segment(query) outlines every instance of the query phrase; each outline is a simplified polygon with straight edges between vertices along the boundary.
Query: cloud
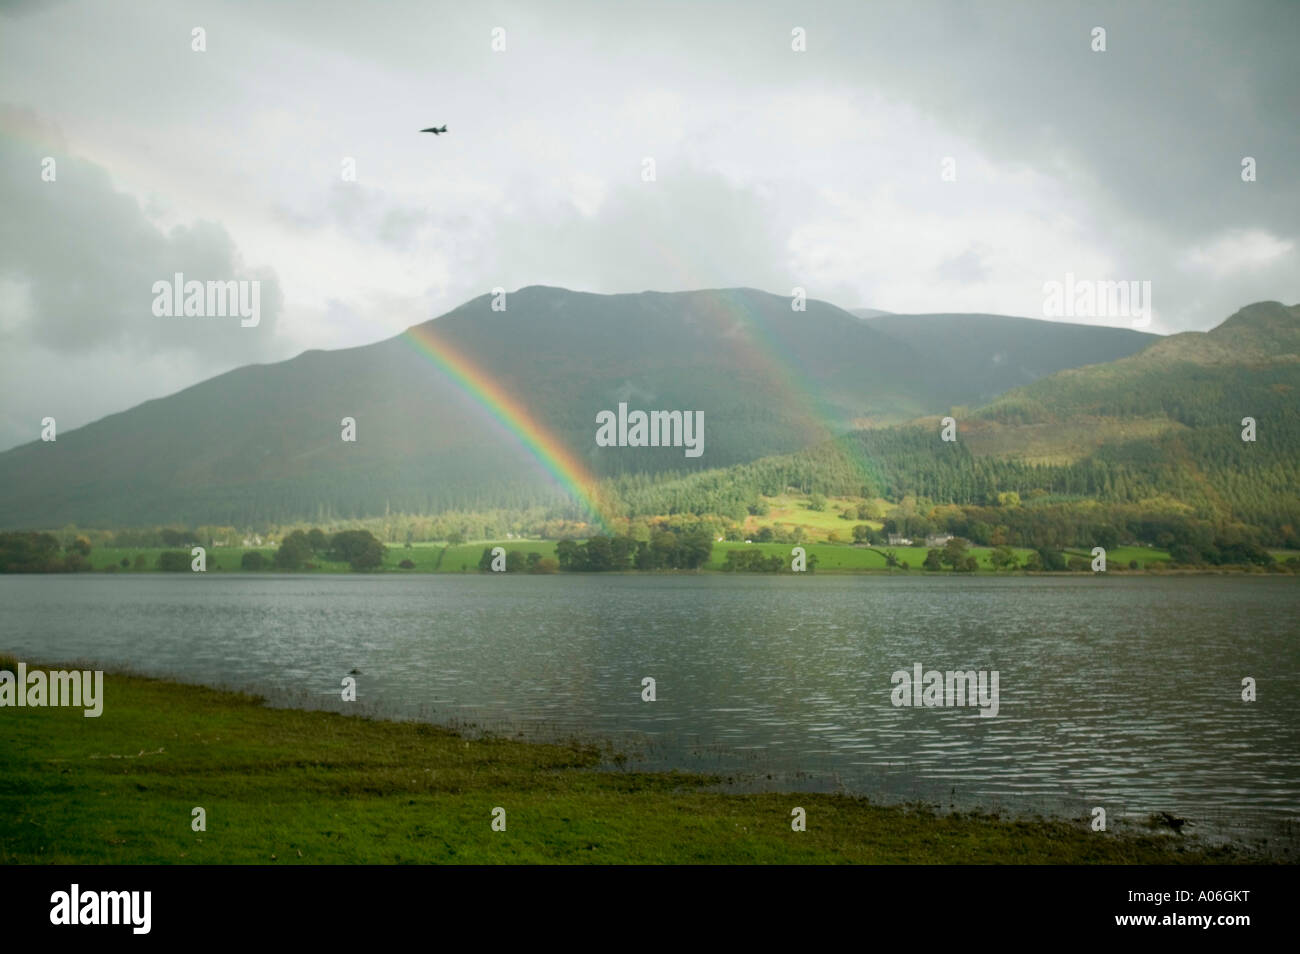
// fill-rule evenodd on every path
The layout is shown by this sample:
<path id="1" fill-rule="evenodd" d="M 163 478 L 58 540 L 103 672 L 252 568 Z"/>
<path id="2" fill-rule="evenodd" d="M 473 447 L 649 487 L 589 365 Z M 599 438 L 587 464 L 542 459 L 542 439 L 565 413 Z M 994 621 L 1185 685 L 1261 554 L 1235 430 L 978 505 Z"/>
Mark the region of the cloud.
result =
<path id="1" fill-rule="evenodd" d="M 936 267 L 935 274 L 944 283 L 977 284 L 987 280 L 992 272 L 985 262 L 985 252 L 979 246 L 971 246 L 959 254 L 949 258 Z"/>
<path id="2" fill-rule="evenodd" d="M 11 345 L 24 339 L 54 354 L 82 354 L 106 347 L 143 354 L 191 351 L 214 367 L 227 362 L 256 360 L 276 352 L 275 331 L 282 304 L 271 269 L 245 267 L 224 227 L 210 221 L 176 226 L 165 233 L 146 217 L 137 199 L 116 190 L 103 168 L 58 150 L 44 148 L 30 140 L 44 134 L 43 126 L 29 113 L 4 107 L 0 112 L 0 202 L 6 213 L 0 220 L 0 270 L 7 281 L 25 289 L 14 310 L 0 320 Z M 256 328 L 242 328 L 238 319 L 159 319 L 152 314 L 154 281 L 170 281 L 176 272 L 198 281 L 253 279 L 262 281 L 261 322 Z M 43 159 L 54 159 L 54 181 L 42 180 Z"/>
<path id="3" fill-rule="evenodd" d="M 108 412 L 172 392 L 204 377 L 247 363 L 285 357 L 285 343 L 275 334 L 284 304 L 272 269 L 246 267 L 226 230 L 217 223 L 200 221 L 164 229 L 155 224 L 136 199 L 116 189 L 106 170 L 70 153 L 60 131 L 30 111 L 0 105 L 0 247 L 0 424 L 0 448 L 36 438 L 33 425 L 46 415 L 56 416 L 62 428 L 79 426 Z M 162 319 L 152 315 L 154 281 L 171 281 L 176 271 L 197 280 L 261 280 L 261 321 L 256 328 L 242 328 L 239 319 Z M 41 178 L 47 157 L 53 160 L 54 181 Z"/>
<path id="4" fill-rule="evenodd" d="M 1232 229 L 1220 235 L 1207 244 L 1191 248 L 1183 255 L 1182 264 L 1188 272 L 1208 274 L 1216 280 L 1270 268 L 1295 251 L 1296 243 L 1290 240 L 1284 240 L 1261 229 Z"/>

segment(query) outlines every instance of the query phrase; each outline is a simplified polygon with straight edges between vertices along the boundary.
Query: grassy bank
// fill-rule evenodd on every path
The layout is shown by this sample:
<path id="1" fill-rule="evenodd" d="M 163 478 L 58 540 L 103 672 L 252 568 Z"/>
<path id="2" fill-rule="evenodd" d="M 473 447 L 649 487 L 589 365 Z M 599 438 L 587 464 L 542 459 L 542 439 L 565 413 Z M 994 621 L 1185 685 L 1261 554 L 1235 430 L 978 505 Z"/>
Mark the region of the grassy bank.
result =
<path id="1" fill-rule="evenodd" d="M 1233 848 L 1198 849 L 1191 838 L 1167 833 L 1094 833 L 1085 821 L 1013 821 L 874 805 L 860 799 L 831 795 L 727 794 L 707 788 L 708 779 L 677 774 L 638 774 L 601 770 L 598 752 L 580 745 L 547 745 L 498 739 L 468 740 L 434 726 L 266 707 L 246 695 L 112 673 L 105 676 L 103 716 L 88 720 L 78 708 L 0 708 L 5 744 L 0 747 L 0 863 L 491 863 L 582 862 L 613 863 L 1201 863 L 1252 860 Z M 807 831 L 791 831 L 791 809 L 807 809 Z M 192 808 L 206 810 L 207 831 L 191 831 Z M 506 831 L 491 830 L 492 810 L 506 810 Z"/>

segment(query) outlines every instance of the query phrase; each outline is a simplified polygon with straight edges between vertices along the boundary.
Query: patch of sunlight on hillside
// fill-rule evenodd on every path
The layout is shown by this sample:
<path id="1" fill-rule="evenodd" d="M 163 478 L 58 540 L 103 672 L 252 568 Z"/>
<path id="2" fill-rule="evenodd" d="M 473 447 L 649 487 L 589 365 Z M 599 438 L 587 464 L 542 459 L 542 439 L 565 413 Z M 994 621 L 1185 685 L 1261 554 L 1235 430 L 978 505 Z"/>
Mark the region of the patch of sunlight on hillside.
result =
<path id="1" fill-rule="evenodd" d="M 1172 431 L 1186 430 L 1184 425 L 1163 417 L 1121 418 L 1080 416 L 1066 420 L 1022 425 L 1005 425 L 990 421 L 971 420 L 961 433 L 973 455 L 1022 460 L 1030 464 L 1065 465 L 1085 458 L 1107 443 L 1121 443 L 1139 440 L 1153 440 Z"/>

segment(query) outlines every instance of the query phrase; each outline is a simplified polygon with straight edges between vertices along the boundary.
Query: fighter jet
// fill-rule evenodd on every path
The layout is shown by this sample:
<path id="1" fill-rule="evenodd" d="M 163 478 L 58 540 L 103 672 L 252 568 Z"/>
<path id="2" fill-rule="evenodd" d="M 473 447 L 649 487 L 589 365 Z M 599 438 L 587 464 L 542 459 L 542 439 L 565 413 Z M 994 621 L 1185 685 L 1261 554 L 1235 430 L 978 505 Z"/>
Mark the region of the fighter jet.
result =
<path id="1" fill-rule="evenodd" d="M 432 127 L 420 130 L 420 132 L 424 132 L 433 133 L 434 135 L 438 135 L 447 131 L 447 127 L 445 124 L 441 127 Z"/>

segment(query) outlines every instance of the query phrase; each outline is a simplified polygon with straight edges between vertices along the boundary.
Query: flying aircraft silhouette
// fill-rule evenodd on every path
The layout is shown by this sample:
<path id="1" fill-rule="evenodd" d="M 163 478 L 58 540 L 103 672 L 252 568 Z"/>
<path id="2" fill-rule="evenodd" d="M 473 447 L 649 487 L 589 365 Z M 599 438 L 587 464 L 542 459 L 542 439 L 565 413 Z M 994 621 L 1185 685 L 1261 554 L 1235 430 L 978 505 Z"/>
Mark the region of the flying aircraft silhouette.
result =
<path id="1" fill-rule="evenodd" d="M 441 127 L 432 127 L 420 130 L 420 132 L 424 132 L 433 133 L 434 135 L 438 135 L 447 131 L 447 127 L 445 124 Z"/>

